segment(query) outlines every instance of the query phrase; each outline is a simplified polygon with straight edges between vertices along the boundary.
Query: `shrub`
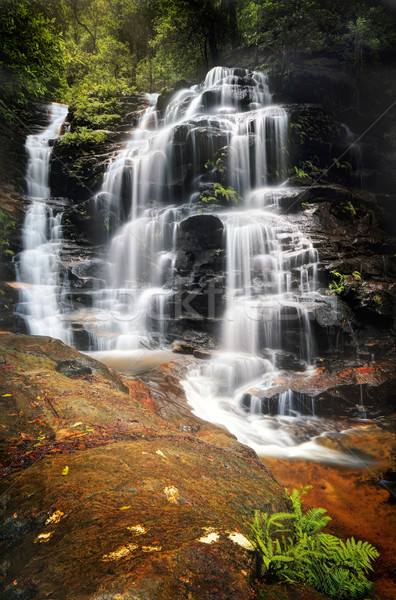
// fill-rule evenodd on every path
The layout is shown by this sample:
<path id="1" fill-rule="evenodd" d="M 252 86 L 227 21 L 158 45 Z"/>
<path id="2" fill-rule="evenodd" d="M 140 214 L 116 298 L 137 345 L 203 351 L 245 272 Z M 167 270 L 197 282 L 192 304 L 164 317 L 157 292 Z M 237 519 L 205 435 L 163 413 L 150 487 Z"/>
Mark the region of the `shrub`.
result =
<path id="1" fill-rule="evenodd" d="M 307 487 L 298 492 L 295 488 L 290 496 L 293 512 L 276 513 L 270 516 L 266 513 L 255 511 L 253 522 L 248 524 L 251 531 L 250 540 L 256 551 L 262 575 L 267 579 L 283 579 L 289 582 L 305 583 L 331 598 L 342 600 L 358 600 L 371 590 L 372 584 L 366 577 L 367 573 L 373 570 L 371 564 L 379 555 L 377 549 L 368 542 L 356 541 L 353 537 L 344 541 L 335 536 L 322 531 L 331 519 L 324 508 L 313 508 L 304 513 L 301 504 L 301 496 L 311 488 Z"/>
<path id="2" fill-rule="evenodd" d="M 106 142 L 107 138 L 106 133 L 102 131 L 94 131 L 86 127 L 82 127 L 73 132 L 66 133 L 61 139 L 60 144 L 69 148 L 77 148 L 89 153 L 95 153 L 95 147 Z"/>

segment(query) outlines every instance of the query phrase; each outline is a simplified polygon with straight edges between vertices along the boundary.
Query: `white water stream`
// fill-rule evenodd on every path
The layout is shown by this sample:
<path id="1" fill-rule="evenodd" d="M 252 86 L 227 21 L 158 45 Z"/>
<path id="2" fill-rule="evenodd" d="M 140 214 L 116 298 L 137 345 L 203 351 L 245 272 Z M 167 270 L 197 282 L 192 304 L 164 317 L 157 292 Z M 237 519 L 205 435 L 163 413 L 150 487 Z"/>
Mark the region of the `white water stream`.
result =
<path id="1" fill-rule="evenodd" d="M 52 150 L 51 142 L 59 136 L 68 111 L 68 106 L 52 102 L 49 112 L 49 124 L 41 133 L 29 135 L 26 140 L 25 146 L 28 157 L 26 180 L 27 190 L 31 203 L 26 215 L 22 231 L 23 249 L 16 262 L 16 273 L 20 291 L 20 301 L 17 311 L 25 320 L 29 333 L 35 335 L 45 335 L 60 339 L 71 345 L 72 339 L 68 326 L 63 323 L 59 306 L 62 293 L 59 278 L 59 257 L 62 246 L 62 211 L 55 214 L 48 201 L 51 196 L 48 182 L 50 158 Z"/>

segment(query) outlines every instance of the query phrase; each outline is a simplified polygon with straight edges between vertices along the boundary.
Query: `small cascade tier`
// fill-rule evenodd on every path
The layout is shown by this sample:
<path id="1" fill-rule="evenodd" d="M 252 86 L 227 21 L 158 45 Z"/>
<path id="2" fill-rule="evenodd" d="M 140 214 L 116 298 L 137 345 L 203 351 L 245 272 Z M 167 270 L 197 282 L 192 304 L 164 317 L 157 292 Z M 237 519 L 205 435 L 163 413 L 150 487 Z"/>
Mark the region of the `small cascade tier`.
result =
<path id="1" fill-rule="evenodd" d="M 20 292 L 20 300 L 17 310 L 25 320 L 29 333 L 36 335 L 49 335 L 70 344 L 72 340 L 68 327 L 63 323 L 59 306 L 61 302 L 62 289 L 60 285 L 59 268 L 59 258 L 62 246 L 62 211 L 55 212 L 49 203 L 50 195 L 49 180 L 50 157 L 52 150 L 51 142 L 59 136 L 68 112 L 68 106 L 52 102 L 49 108 L 49 124 L 41 133 L 29 135 L 26 140 L 25 146 L 28 158 L 26 178 L 27 192 L 31 202 L 25 218 L 22 234 L 23 250 L 16 259 L 16 271 Z"/>

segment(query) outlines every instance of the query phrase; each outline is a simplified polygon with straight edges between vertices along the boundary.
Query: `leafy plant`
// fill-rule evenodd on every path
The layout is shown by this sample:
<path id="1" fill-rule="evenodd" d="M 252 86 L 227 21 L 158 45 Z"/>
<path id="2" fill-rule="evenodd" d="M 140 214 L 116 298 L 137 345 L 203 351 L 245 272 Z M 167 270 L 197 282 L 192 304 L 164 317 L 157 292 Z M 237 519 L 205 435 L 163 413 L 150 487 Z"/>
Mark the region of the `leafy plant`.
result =
<path id="1" fill-rule="evenodd" d="M 333 163 L 336 165 L 337 169 L 343 169 L 347 171 L 351 171 L 352 170 L 352 166 L 350 162 L 348 161 L 344 161 L 340 162 L 339 159 L 335 158 L 333 158 Z"/>
<path id="2" fill-rule="evenodd" d="M 341 295 L 345 290 L 345 284 L 348 283 L 352 285 L 351 289 L 356 290 L 356 286 L 361 282 L 362 277 L 359 271 L 355 271 L 350 274 L 346 274 L 340 273 L 335 270 L 333 270 L 330 272 L 333 277 L 333 281 L 329 283 L 329 288 L 326 293 L 329 295 L 334 294 Z"/>
<path id="3" fill-rule="evenodd" d="M 229 186 L 226 188 L 219 183 L 214 183 L 214 196 L 205 196 L 201 194 L 200 200 L 206 203 L 214 202 L 218 201 L 222 201 L 228 204 L 233 203 L 237 204 L 242 201 L 242 197 L 238 193 L 233 187 Z"/>
<path id="4" fill-rule="evenodd" d="M 294 170 L 298 178 L 304 178 L 309 177 L 308 173 L 303 169 L 299 167 L 295 166 L 294 165 Z"/>
<path id="5" fill-rule="evenodd" d="M 276 513 L 270 516 L 266 513 L 255 511 L 253 522 L 249 524 L 251 532 L 250 541 L 256 550 L 262 575 L 267 579 L 284 579 L 290 582 L 303 582 L 332 598 L 343 600 L 357 600 L 370 591 L 372 584 L 365 576 L 373 569 L 371 564 L 379 555 L 377 549 L 368 542 L 356 541 L 353 537 L 344 541 L 337 537 L 322 531 L 331 519 L 324 508 L 313 508 L 303 513 L 300 497 L 311 488 L 307 487 L 298 491 L 294 489 L 290 495 L 293 511 Z"/>
<path id="6" fill-rule="evenodd" d="M 94 147 L 105 142 L 107 138 L 106 133 L 99 131 L 93 131 L 86 127 L 82 127 L 73 132 L 66 133 L 60 141 L 61 146 L 76 147 L 87 152 L 94 153 Z"/>
<path id="7" fill-rule="evenodd" d="M 344 202 L 343 201 L 340 205 L 333 207 L 332 211 L 336 216 L 341 217 L 347 217 L 351 219 L 352 220 L 355 218 L 356 214 L 356 210 L 351 201 L 349 200 Z"/>

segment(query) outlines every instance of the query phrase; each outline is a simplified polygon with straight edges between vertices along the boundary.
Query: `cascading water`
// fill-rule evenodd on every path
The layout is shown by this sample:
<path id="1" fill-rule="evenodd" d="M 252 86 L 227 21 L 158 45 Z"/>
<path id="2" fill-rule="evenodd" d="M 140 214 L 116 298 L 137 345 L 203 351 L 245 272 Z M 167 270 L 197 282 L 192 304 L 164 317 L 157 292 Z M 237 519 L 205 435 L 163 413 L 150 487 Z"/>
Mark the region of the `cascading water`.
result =
<path id="1" fill-rule="evenodd" d="M 307 372 L 314 367 L 315 347 L 310 328 L 310 315 L 315 304 L 324 302 L 317 289 L 317 251 L 280 208 L 280 201 L 299 192 L 281 183 L 286 178 L 287 114 L 283 107 L 273 105 L 264 75 L 243 70 L 217 67 L 209 72 L 203 84 L 179 91 L 171 100 L 160 123 L 156 117 L 154 96 L 148 96 L 146 109 L 124 150 L 108 168 L 101 191 L 96 198 L 97 208 L 111 232 L 108 256 L 109 272 L 107 286 L 94 293 L 94 319 L 87 320 L 86 326 L 99 359 L 113 360 L 115 356 L 130 365 L 155 342 L 163 347 L 175 315 L 175 292 L 179 234 L 188 219 L 210 214 L 211 202 L 217 203 L 218 196 L 230 194 L 227 202 L 216 206 L 216 213 L 223 225 L 226 260 L 225 308 L 221 334 L 222 349 L 203 367 L 192 369 L 183 383 L 189 401 L 197 414 L 207 420 L 223 424 L 242 441 L 264 454 L 287 456 L 300 455 L 330 460 L 332 452 L 311 440 L 302 442 L 298 430 L 302 422 L 320 435 L 321 427 L 315 420 L 313 397 L 281 388 L 275 401 L 268 395 L 282 374 L 278 358 L 288 351 L 294 355 Z M 211 182 L 214 196 L 202 197 L 202 189 L 210 188 L 211 167 L 218 165 L 228 172 L 222 184 Z"/>
<path id="2" fill-rule="evenodd" d="M 68 111 L 68 106 L 52 102 L 49 111 L 49 124 L 41 133 L 29 135 L 26 140 L 25 146 L 28 157 L 26 179 L 27 193 L 32 201 L 26 215 L 22 233 L 23 243 L 23 250 L 17 258 L 16 263 L 17 280 L 20 290 L 20 300 L 17 311 L 23 316 L 30 334 L 52 336 L 70 344 L 72 340 L 69 329 L 62 321 L 59 307 L 61 294 L 59 278 L 59 257 L 62 246 L 62 212 L 55 213 L 48 203 L 50 196 L 50 190 L 48 186 L 50 158 L 52 150 L 51 142 L 59 136 Z"/>

